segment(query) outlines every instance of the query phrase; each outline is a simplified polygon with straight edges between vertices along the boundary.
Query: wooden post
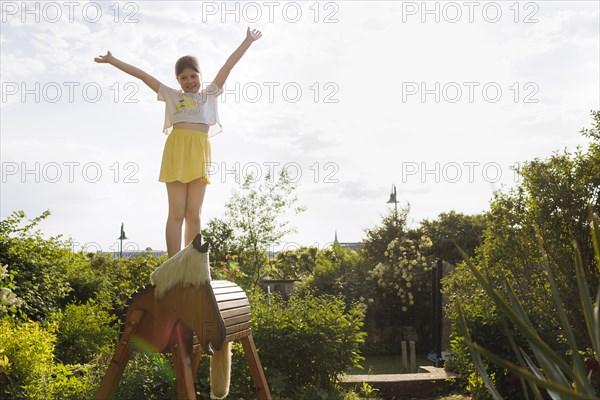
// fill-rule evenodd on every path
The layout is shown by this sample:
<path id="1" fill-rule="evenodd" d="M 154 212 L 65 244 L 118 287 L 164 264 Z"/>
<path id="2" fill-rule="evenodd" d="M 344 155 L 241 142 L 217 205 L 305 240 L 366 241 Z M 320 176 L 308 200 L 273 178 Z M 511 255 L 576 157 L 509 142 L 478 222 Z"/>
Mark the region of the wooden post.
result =
<path id="1" fill-rule="evenodd" d="M 402 341 L 401 344 L 401 350 L 402 368 L 405 373 L 408 369 L 407 352 L 407 346 L 406 341 Z"/>
<path id="2" fill-rule="evenodd" d="M 201 359 L 203 354 L 202 350 L 198 350 L 197 352 L 193 353 L 191 357 L 192 375 L 195 380 L 195 376 L 196 377 Z"/>
<path id="3" fill-rule="evenodd" d="M 438 259 L 436 265 L 432 270 L 433 286 L 432 285 L 433 293 L 433 304 L 432 302 L 434 319 L 433 323 L 434 335 L 434 345 L 436 357 L 435 367 L 442 367 L 442 357 L 441 353 L 442 349 L 442 320 L 443 316 L 442 301 L 441 282 L 443 264 L 441 259 Z"/>
<path id="4" fill-rule="evenodd" d="M 251 334 L 247 336 L 242 337 L 241 340 L 245 355 L 248 362 L 252 379 L 257 390 L 258 400 L 270 400 L 272 399 L 271 395 L 257 351 Z"/>
<path id="5" fill-rule="evenodd" d="M 416 360 L 416 349 L 414 340 L 409 342 L 410 350 L 410 372 L 412 373 L 417 371 Z"/>
<path id="6" fill-rule="evenodd" d="M 178 400 L 195 400 L 196 398 L 190 355 L 192 348 L 192 338 L 193 332 L 187 327 L 183 323 L 179 322 L 174 329 L 173 333 L 175 336 L 171 348 L 173 356 L 174 366 L 176 377 L 176 384 Z"/>
<path id="7" fill-rule="evenodd" d="M 131 357 L 132 351 L 131 345 L 129 341 L 131 335 L 134 333 L 144 314 L 144 310 L 135 310 L 132 314 L 131 320 L 127 321 L 125 328 L 118 343 L 114 354 L 111 360 L 108 368 L 102 380 L 99 388 L 94 398 L 98 400 L 112 399 L 116 390 L 128 361 Z"/>

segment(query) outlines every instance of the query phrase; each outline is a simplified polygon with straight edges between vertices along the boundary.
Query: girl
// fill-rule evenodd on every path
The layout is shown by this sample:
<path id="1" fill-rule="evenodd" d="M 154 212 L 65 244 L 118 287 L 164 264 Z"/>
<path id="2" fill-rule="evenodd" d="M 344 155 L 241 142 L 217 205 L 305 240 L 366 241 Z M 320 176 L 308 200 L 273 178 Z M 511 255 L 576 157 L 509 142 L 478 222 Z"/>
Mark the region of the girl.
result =
<path id="1" fill-rule="evenodd" d="M 263 35 L 260 31 L 248 28 L 243 42 L 229 57 L 212 82 L 205 88 L 201 90 L 201 75 L 198 62 L 195 57 L 185 56 L 179 59 L 175 66 L 176 77 L 182 91 L 169 88 L 147 73 L 112 56 L 109 50 L 106 55 L 94 58 L 97 63 L 107 63 L 141 80 L 158 94 L 157 99 L 166 103 L 164 131 L 169 136 L 165 142 L 159 180 L 166 183 L 169 207 L 166 229 L 167 252 L 170 258 L 181 249 L 181 233 L 183 221 L 185 220 L 185 244 L 191 242 L 200 230 L 200 215 L 207 184 L 210 183 L 207 174 L 207 167 L 211 157 L 209 137 L 221 131 L 217 107 L 217 96 L 223 92 L 223 86 L 231 70 L 244 54 L 251 44 Z"/>

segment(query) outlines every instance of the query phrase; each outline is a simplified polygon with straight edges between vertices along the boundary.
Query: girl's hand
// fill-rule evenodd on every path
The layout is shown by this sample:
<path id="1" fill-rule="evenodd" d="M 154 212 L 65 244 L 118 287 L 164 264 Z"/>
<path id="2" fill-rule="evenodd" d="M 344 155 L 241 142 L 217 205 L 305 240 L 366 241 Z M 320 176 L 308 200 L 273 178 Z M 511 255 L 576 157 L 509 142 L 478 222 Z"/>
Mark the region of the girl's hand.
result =
<path id="1" fill-rule="evenodd" d="M 248 26 L 247 31 L 247 39 L 251 41 L 252 42 L 258 40 L 262 35 L 262 34 L 259 30 L 255 29 L 252 30 L 252 32 Z"/>
<path id="2" fill-rule="evenodd" d="M 94 61 L 98 63 L 109 63 L 112 58 L 113 58 L 111 53 L 109 50 L 106 55 L 102 56 L 102 55 L 99 56 L 94 58 Z"/>

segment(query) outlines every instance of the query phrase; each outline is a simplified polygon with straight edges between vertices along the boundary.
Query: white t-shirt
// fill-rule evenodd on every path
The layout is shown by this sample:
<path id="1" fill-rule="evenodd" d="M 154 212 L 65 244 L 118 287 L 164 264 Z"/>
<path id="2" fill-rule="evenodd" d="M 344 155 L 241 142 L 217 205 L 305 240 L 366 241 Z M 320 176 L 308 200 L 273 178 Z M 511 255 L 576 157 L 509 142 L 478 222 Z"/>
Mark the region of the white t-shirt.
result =
<path id="1" fill-rule="evenodd" d="M 214 136 L 222 131 L 222 126 L 219 120 L 218 111 L 218 96 L 223 93 L 223 87 L 215 92 L 205 88 L 196 93 L 187 93 L 180 90 L 173 89 L 161 83 L 159 89 L 157 96 L 157 100 L 165 102 L 165 115 L 163 131 L 167 135 L 171 132 L 173 124 L 180 122 L 202 123 L 210 125 L 209 137 Z"/>

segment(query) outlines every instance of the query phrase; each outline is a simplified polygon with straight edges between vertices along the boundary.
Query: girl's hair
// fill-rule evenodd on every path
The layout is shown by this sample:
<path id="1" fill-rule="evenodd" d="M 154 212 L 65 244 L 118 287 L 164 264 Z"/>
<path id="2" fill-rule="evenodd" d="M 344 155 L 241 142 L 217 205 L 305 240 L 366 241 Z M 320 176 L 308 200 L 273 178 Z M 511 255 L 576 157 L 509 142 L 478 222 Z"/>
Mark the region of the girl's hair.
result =
<path id="1" fill-rule="evenodd" d="M 198 60 L 193 56 L 188 55 L 180 58 L 176 63 L 175 67 L 176 77 L 180 74 L 187 68 L 191 69 L 200 74 L 200 69 Z"/>

